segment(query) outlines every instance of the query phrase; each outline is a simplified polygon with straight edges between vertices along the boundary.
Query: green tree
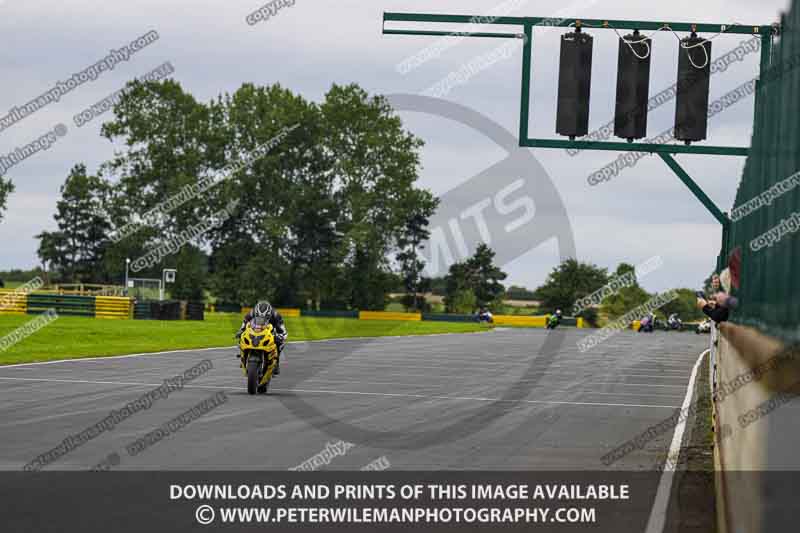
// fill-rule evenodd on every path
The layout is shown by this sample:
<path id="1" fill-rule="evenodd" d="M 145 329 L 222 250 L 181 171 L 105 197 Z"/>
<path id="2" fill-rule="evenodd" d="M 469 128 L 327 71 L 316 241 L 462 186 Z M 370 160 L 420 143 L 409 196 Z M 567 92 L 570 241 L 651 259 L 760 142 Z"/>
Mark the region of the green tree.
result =
<path id="1" fill-rule="evenodd" d="M 36 236 L 40 240 L 38 254 L 43 263 L 56 272 L 62 281 L 77 282 L 103 282 L 108 280 L 103 269 L 103 256 L 108 246 L 111 227 L 104 210 L 108 187 L 101 178 L 87 175 L 86 168 L 82 163 L 74 166 L 60 190 L 61 198 L 57 203 L 57 210 L 54 217 L 59 230 L 51 232 L 45 231 Z"/>
<path id="2" fill-rule="evenodd" d="M 405 224 L 404 232 L 398 238 L 398 245 L 399 251 L 396 256 L 400 264 L 400 271 L 406 296 L 403 303 L 407 309 L 425 311 L 425 300 L 421 294 L 431 289 L 431 281 L 422 275 L 425 264 L 418 252 L 423 248 L 423 242 L 431 235 L 427 228 L 430 216 L 434 213 L 437 202 L 431 198 L 426 206 L 419 206 L 418 212 L 411 214 Z"/>
<path id="3" fill-rule="evenodd" d="M 537 299 L 536 294 L 525 287 L 521 286 L 512 285 L 507 289 L 506 294 L 506 298 L 514 300 L 523 300 L 532 301 Z"/>
<path id="4" fill-rule="evenodd" d="M 435 295 L 440 296 L 444 296 L 446 293 L 446 280 L 444 276 L 438 276 L 430 279 L 430 291 Z"/>
<path id="5" fill-rule="evenodd" d="M 448 302 L 448 312 L 462 314 L 469 314 L 474 313 L 477 307 L 477 299 L 474 292 L 470 289 L 462 289 L 455 292 Z"/>
<path id="6" fill-rule="evenodd" d="M 505 293 L 505 287 L 500 282 L 508 277 L 501 269 L 494 264 L 495 254 L 486 244 L 482 243 L 477 248 L 475 254 L 463 262 L 452 264 L 445 279 L 445 304 L 447 312 L 463 312 L 465 302 L 473 301 L 471 297 L 465 297 L 465 293 L 470 292 L 474 295 L 474 308 L 487 307 L 493 310 L 499 309 L 502 305 L 502 300 Z"/>
<path id="7" fill-rule="evenodd" d="M 502 301 L 505 294 L 505 287 L 501 282 L 507 278 L 507 274 L 494 264 L 495 252 L 486 245 L 483 243 L 478 246 L 474 255 L 466 261 L 473 278 L 473 287 L 479 307 L 488 307 L 494 310 L 502 305 Z"/>
<path id="8" fill-rule="evenodd" d="M 8 197 L 14 190 L 14 184 L 9 180 L 5 180 L 0 174 L 0 221 L 3 221 L 4 214 L 7 204 Z"/>
<path id="9" fill-rule="evenodd" d="M 617 268 L 613 278 L 630 279 L 631 275 L 634 281 L 632 285 L 622 288 L 615 294 L 610 296 L 603 301 L 602 306 L 602 310 L 608 315 L 610 319 L 615 319 L 636 308 L 646 303 L 652 296 L 642 289 L 637 280 L 634 266 L 626 263 L 621 263 Z"/>
<path id="10" fill-rule="evenodd" d="M 232 200 L 241 201 L 236 216 L 211 234 L 212 259 L 211 263 L 212 283 L 220 297 L 251 305 L 258 299 L 267 298 L 277 305 L 300 306 L 304 299 L 304 285 L 308 285 L 313 272 L 336 260 L 324 256 L 329 251 L 336 258 L 330 233 L 330 207 L 319 201 L 329 195 L 329 180 L 324 174 L 326 163 L 321 146 L 321 118 L 315 106 L 279 85 L 263 87 L 245 83 L 231 95 L 225 95 L 211 105 L 211 114 L 222 143 L 221 158 L 213 164 L 221 167 L 240 163 L 260 146 L 271 145 L 266 154 L 239 169 L 233 177 L 211 191 L 208 204 L 219 210 Z"/>
<path id="11" fill-rule="evenodd" d="M 175 283 L 166 287 L 173 299 L 193 301 L 204 301 L 204 280 L 206 279 L 207 263 L 207 256 L 198 248 L 192 245 L 188 245 L 183 247 L 173 259 L 175 266 L 178 271 L 175 279 Z M 179 264 L 181 268 L 177 268 Z"/>
<path id="12" fill-rule="evenodd" d="M 37 250 L 37 254 L 41 262 L 43 271 L 46 273 L 45 279 L 48 284 L 55 278 L 58 279 L 59 273 L 54 271 L 58 266 L 67 261 L 67 257 L 62 248 L 62 244 L 65 241 L 63 233 L 56 231 L 50 232 L 44 231 L 35 237 L 40 240 Z"/>
<path id="13" fill-rule="evenodd" d="M 302 299 L 295 304 L 317 309 L 328 304 L 333 300 L 339 302 L 348 299 L 336 289 L 341 286 L 330 282 L 338 277 L 341 265 L 347 254 L 346 242 L 343 233 L 338 224 L 339 214 L 337 203 L 333 195 L 334 186 L 333 177 L 323 151 L 324 144 L 321 136 L 324 132 L 317 127 L 319 119 L 315 107 L 310 131 L 306 131 L 305 124 L 301 130 L 303 144 L 308 146 L 305 152 L 310 158 L 298 162 L 302 170 L 298 175 L 290 180 L 294 189 L 292 196 L 292 208 L 288 214 L 287 258 L 291 266 L 290 276 L 296 287 L 297 298 Z"/>
<path id="14" fill-rule="evenodd" d="M 335 185 L 333 194 L 339 213 L 337 224 L 348 252 L 344 262 L 345 276 L 353 281 L 350 287 L 350 306 L 360 309 L 383 309 L 387 293 L 392 288 L 387 255 L 407 229 L 407 222 L 418 209 L 434 202 L 430 192 L 415 188 L 420 164 L 419 150 L 423 142 L 403 129 L 402 122 L 385 98 L 378 96 L 370 96 L 357 85 L 335 86 L 327 94 L 321 108 L 325 130 L 324 143 Z"/>
<path id="15" fill-rule="evenodd" d="M 598 267 L 593 264 L 579 262 L 578 260 L 570 258 L 564 261 L 549 274 L 544 284 L 535 291 L 537 295 L 541 300 L 541 309 L 547 313 L 551 313 L 560 308 L 565 314 L 571 313 L 574 304 L 577 300 L 586 296 L 603 287 L 608 282 L 608 274 L 606 269 Z"/>
<path id="16" fill-rule="evenodd" d="M 198 102 L 175 81 L 168 80 L 160 82 L 131 82 L 121 100 L 114 108 L 115 118 L 103 125 L 101 132 L 106 139 L 125 145 L 126 150 L 118 152 L 113 159 L 103 165 L 103 171 L 114 184 L 108 207 L 109 216 L 115 228 L 142 222 L 145 213 L 194 184 L 221 160 L 224 149 L 223 135 L 228 130 L 211 128 L 211 109 Z M 125 258 L 134 259 L 209 217 L 215 206 L 195 198 L 146 221 L 136 232 L 110 247 L 106 267 L 116 279 L 120 279 Z M 197 256 L 190 252 L 179 252 L 138 275 L 161 278 L 162 268 L 177 268 L 180 273 L 181 283 L 198 288 L 190 292 L 179 288 L 179 293 L 201 293 L 205 280 L 205 270 L 197 267 Z M 192 244 L 202 247 L 207 241 L 207 235 Z"/>
<path id="17" fill-rule="evenodd" d="M 0 277 L 5 281 L 21 282 L 24 283 L 32 280 L 37 277 L 44 279 L 45 272 L 43 268 L 39 267 L 26 270 L 20 269 L 12 269 L 5 271 L 0 271 Z"/>
<path id="18" fill-rule="evenodd" d="M 246 84 L 203 105 L 172 80 L 156 83 L 133 83 L 115 109 L 115 119 L 103 125 L 103 136 L 127 147 L 103 167 L 115 185 L 109 210 L 114 227 L 120 227 L 207 175 L 240 163 L 259 146 L 278 140 L 266 154 L 240 168 L 198 198 L 192 198 L 113 246 L 109 254 L 114 261 L 151 248 L 238 199 L 240 207 L 233 217 L 192 245 L 209 250 L 208 269 L 198 268 L 193 254 L 180 254 L 175 258 L 179 272 L 198 277 L 191 284 L 209 287 L 222 303 L 248 303 L 266 297 L 278 304 L 327 308 L 335 306 L 364 309 L 382 309 L 389 291 L 397 283 L 389 258 L 393 252 L 418 238 L 408 220 L 429 216 L 436 201 L 429 192 L 416 187 L 421 141 L 408 132 L 385 98 L 369 95 L 356 85 L 333 86 L 321 104 L 314 104 L 278 85 L 263 87 Z"/>
<path id="19" fill-rule="evenodd" d="M 472 313 L 475 309 L 477 302 L 474 291 L 471 285 L 471 274 L 466 262 L 456 262 L 451 265 L 447 274 L 444 278 L 445 289 L 444 290 L 444 297 L 445 311 L 449 313 Z M 468 309 L 464 309 L 465 302 L 472 302 L 472 307 Z M 471 295 L 467 297 L 467 292 Z"/>
<path id="20" fill-rule="evenodd" d="M 686 288 L 676 289 L 678 295 L 678 299 L 669 302 L 661 308 L 661 312 L 667 317 L 673 313 L 677 313 L 683 322 L 700 320 L 706 317 L 696 306 L 697 297 L 694 290 Z"/>

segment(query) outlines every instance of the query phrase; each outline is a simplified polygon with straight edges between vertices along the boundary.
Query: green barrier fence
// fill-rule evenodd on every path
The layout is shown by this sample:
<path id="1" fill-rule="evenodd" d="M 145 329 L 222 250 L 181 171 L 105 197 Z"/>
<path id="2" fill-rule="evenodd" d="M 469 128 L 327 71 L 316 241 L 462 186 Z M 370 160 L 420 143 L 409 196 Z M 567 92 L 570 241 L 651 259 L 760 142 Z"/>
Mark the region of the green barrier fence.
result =
<path id="1" fill-rule="evenodd" d="M 560 325 L 564 326 L 573 327 L 579 327 L 578 324 L 578 319 L 574 317 L 562 317 L 560 324 Z"/>
<path id="2" fill-rule="evenodd" d="M 209 311 L 222 312 L 235 313 L 239 313 L 242 309 L 240 305 L 234 304 L 215 304 L 212 309 L 208 309 Z"/>
<path id="3" fill-rule="evenodd" d="M 74 296 L 50 294 L 43 294 L 33 293 L 28 295 L 27 300 L 27 314 L 40 314 L 45 312 L 49 309 L 54 309 L 58 315 L 67 316 L 85 316 L 94 317 L 95 313 L 95 297 L 91 296 Z"/>
<path id="4" fill-rule="evenodd" d="M 733 278 L 734 293 L 739 299 L 739 306 L 732 315 L 733 322 L 757 327 L 770 334 L 788 341 L 799 341 L 800 306 L 797 302 L 800 292 L 797 276 L 800 271 L 800 176 L 794 175 L 800 167 L 800 26 L 800 2 L 794 0 L 789 13 L 783 17 L 780 39 L 768 36 L 762 38 L 761 62 L 762 74 L 756 86 L 755 109 L 752 145 L 737 193 L 731 217 L 732 221 L 723 234 L 723 243 L 718 265 L 719 271 L 730 265 Z"/>
<path id="5" fill-rule="evenodd" d="M 153 318 L 151 311 L 151 306 L 149 301 L 139 301 L 134 304 L 134 319 L 139 320 L 148 320 Z"/>

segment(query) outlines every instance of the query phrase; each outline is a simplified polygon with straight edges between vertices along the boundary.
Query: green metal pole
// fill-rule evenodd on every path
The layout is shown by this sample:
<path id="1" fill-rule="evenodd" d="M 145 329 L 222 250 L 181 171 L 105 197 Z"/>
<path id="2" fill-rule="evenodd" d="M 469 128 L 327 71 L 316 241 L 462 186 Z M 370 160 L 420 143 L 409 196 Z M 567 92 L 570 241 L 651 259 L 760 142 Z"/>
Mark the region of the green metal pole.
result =
<path id="1" fill-rule="evenodd" d="M 691 154 L 735 156 L 747 156 L 750 150 L 745 147 L 731 147 L 699 145 L 645 143 L 635 143 L 608 141 L 591 141 L 552 139 L 531 139 L 523 138 L 519 141 L 521 146 L 536 148 L 589 150 L 597 150 L 629 152 L 665 153 L 672 154 L 676 153 Z"/>
<path id="2" fill-rule="evenodd" d="M 384 29 L 382 34 L 391 35 L 402 35 L 425 36 L 458 37 L 472 37 L 495 38 L 502 38 L 517 39 L 522 38 L 520 34 L 488 32 L 460 32 L 433 30 L 412 30 L 390 29 Z"/>
<path id="3" fill-rule="evenodd" d="M 670 29 L 677 32 L 717 33 L 750 35 L 755 34 L 762 34 L 771 32 L 771 25 L 691 23 L 687 22 L 648 21 L 604 19 L 589 19 L 577 17 L 564 17 L 560 18 L 546 17 L 521 17 L 505 16 L 499 17 L 472 15 L 384 12 L 383 18 L 384 22 L 411 22 L 430 23 L 520 25 L 529 25 L 548 27 L 567 27 L 579 25 L 590 29 L 661 30 Z"/>
<path id="4" fill-rule="evenodd" d="M 731 225 L 732 224 L 728 223 L 723 225 L 722 238 L 722 246 L 718 257 L 717 266 L 717 273 L 721 272 L 726 268 L 729 254 L 729 244 Z"/>
<path id="5" fill-rule="evenodd" d="M 664 161 L 690 190 L 721 224 L 725 227 L 730 224 L 730 220 L 726 214 L 722 212 L 680 165 L 673 159 L 671 155 L 663 153 L 658 154 Z"/>
<path id="6" fill-rule="evenodd" d="M 528 138 L 531 80 L 532 44 L 532 25 L 526 24 L 524 28 L 524 40 L 523 49 L 522 72 L 521 101 L 520 110 L 519 137 L 520 141 Z"/>

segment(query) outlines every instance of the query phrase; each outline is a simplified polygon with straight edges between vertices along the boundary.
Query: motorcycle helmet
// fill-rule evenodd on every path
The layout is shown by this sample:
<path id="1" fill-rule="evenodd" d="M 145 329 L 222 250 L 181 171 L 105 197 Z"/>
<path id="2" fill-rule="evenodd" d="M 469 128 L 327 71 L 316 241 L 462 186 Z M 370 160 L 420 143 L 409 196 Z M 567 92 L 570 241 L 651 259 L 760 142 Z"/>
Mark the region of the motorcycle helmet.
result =
<path id="1" fill-rule="evenodd" d="M 272 317 L 273 309 L 270 303 L 265 301 L 262 301 L 257 303 L 253 309 L 253 316 L 256 318 L 262 318 L 269 319 Z"/>

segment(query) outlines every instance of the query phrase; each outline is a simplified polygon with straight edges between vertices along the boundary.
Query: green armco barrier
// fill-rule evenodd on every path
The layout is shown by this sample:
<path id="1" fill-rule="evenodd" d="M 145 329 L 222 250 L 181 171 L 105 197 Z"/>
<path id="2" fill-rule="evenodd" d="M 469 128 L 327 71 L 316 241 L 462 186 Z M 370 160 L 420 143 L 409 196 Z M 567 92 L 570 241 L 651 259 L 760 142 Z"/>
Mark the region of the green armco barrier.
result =
<path id="1" fill-rule="evenodd" d="M 54 309 L 58 315 L 89 316 L 94 318 L 95 312 L 95 298 L 92 296 L 80 296 L 32 293 L 28 295 L 27 306 L 27 314 L 40 314 L 45 312 L 49 309 Z"/>
<path id="2" fill-rule="evenodd" d="M 564 326 L 577 327 L 577 318 L 573 317 L 562 317 L 560 325 Z"/>
<path id="3" fill-rule="evenodd" d="M 762 38 L 761 61 L 761 75 L 755 87 L 755 109 L 751 148 L 736 195 L 730 223 L 723 234 L 722 248 L 718 263 L 718 271 L 732 265 L 734 295 L 738 297 L 739 305 L 732 315 L 732 322 L 756 327 L 767 333 L 791 342 L 800 340 L 800 306 L 798 302 L 800 291 L 797 275 L 800 270 L 800 152 L 800 34 L 800 4 L 793 2 L 792 9 L 785 17 L 780 39 L 773 44 L 769 36 Z"/>
<path id="4" fill-rule="evenodd" d="M 423 313 L 422 318 L 423 321 L 433 321 L 456 322 L 476 322 L 476 316 L 474 315 L 451 314 L 441 313 Z"/>
<path id="5" fill-rule="evenodd" d="M 351 318 L 355 319 L 358 318 L 358 311 L 334 310 L 309 310 L 301 309 L 301 316 L 330 318 Z"/>
<path id="6" fill-rule="evenodd" d="M 139 320 L 145 320 L 152 319 L 151 306 L 149 301 L 142 301 L 134 303 L 134 319 Z"/>
<path id="7" fill-rule="evenodd" d="M 241 313 L 241 306 L 234 304 L 215 304 L 215 312 L 220 312 Z"/>

